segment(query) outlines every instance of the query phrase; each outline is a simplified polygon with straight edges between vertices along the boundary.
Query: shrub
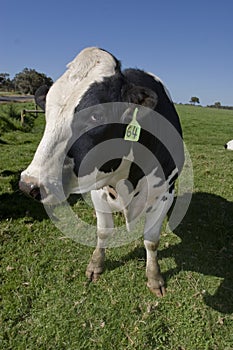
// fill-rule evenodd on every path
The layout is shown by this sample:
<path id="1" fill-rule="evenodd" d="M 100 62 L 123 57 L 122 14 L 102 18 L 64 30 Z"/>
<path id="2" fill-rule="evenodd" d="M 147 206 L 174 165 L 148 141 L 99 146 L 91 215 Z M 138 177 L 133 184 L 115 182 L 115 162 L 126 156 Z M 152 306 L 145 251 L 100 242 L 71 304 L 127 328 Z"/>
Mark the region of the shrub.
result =
<path id="1" fill-rule="evenodd" d="M 20 130 L 26 132 L 30 132 L 34 125 L 34 117 L 31 115 L 27 115 L 27 116 L 24 121 L 24 125 L 22 127 L 21 122 L 21 110 L 26 107 L 25 106 L 24 104 L 20 103 L 12 103 L 8 104 L 4 104 L 0 105 L 0 136 L 7 132 L 18 130 Z M 28 109 L 29 105 L 28 103 L 27 107 Z"/>

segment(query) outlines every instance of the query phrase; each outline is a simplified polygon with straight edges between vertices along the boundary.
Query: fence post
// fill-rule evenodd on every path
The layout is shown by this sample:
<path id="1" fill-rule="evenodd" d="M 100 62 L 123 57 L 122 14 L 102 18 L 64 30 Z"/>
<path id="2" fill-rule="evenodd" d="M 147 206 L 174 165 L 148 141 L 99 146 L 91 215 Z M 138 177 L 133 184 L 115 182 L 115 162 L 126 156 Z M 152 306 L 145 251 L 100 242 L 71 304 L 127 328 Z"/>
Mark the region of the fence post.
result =
<path id="1" fill-rule="evenodd" d="M 34 108 L 33 110 L 25 109 L 21 110 L 21 125 L 25 124 L 24 123 L 24 118 L 26 117 L 26 113 L 33 113 L 36 114 L 32 116 L 37 118 L 39 113 L 44 113 L 44 111 L 43 110 L 39 110 L 37 105 L 35 110 Z"/>
<path id="2" fill-rule="evenodd" d="M 38 112 L 38 107 L 36 103 L 35 106 L 35 110 L 36 110 L 35 114 L 36 118 L 38 117 L 38 113 L 37 110 Z"/>
<path id="3" fill-rule="evenodd" d="M 26 114 L 26 110 L 24 109 L 22 110 L 21 111 L 21 123 L 22 127 L 24 123 L 24 118 Z"/>

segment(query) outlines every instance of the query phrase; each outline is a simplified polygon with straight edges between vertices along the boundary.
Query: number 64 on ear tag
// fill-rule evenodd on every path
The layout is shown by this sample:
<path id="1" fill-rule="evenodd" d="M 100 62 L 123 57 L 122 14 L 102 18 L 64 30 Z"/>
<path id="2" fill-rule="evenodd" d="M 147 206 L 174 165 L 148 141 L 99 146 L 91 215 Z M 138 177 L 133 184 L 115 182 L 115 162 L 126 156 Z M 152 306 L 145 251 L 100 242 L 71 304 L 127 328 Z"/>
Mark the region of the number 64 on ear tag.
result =
<path id="1" fill-rule="evenodd" d="M 127 126 L 124 138 L 124 140 L 131 141 L 138 141 L 140 136 L 141 128 L 140 124 L 137 122 L 136 117 L 138 112 L 138 108 L 135 108 L 133 115 L 133 118 L 129 125 Z"/>

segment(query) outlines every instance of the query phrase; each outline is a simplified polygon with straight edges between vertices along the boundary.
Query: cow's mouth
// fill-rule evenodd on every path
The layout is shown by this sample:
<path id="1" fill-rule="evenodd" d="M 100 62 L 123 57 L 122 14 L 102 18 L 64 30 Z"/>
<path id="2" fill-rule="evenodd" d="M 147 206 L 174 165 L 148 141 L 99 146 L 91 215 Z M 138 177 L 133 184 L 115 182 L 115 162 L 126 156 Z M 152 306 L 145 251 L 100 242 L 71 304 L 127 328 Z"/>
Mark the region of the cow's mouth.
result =
<path id="1" fill-rule="evenodd" d="M 26 194 L 28 196 L 32 198 L 37 201 L 41 201 L 42 200 L 41 191 L 40 187 L 36 184 L 30 181 L 25 181 L 21 179 L 19 182 L 19 186 L 20 190 Z"/>
<path id="2" fill-rule="evenodd" d="M 33 187 L 29 194 L 30 196 L 31 197 L 37 201 L 41 201 L 42 197 L 41 196 L 40 188 L 36 186 L 34 187 Z"/>

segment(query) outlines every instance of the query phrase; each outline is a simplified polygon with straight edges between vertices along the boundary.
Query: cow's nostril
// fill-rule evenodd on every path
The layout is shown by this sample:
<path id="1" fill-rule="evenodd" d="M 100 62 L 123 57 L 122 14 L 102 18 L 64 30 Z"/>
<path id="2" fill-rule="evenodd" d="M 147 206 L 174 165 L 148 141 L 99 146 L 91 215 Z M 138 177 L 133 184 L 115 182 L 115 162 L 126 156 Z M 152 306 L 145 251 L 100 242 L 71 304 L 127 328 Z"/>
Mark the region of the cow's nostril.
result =
<path id="1" fill-rule="evenodd" d="M 41 197 L 40 188 L 36 186 L 33 186 L 32 184 L 29 194 L 32 198 L 38 201 L 41 201 Z"/>
<path id="2" fill-rule="evenodd" d="M 22 181 L 23 180 L 19 181 L 19 186 L 20 190 L 34 199 L 38 201 L 41 201 L 41 196 L 40 187 L 39 189 L 38 185 L 28 182 Z"/>

